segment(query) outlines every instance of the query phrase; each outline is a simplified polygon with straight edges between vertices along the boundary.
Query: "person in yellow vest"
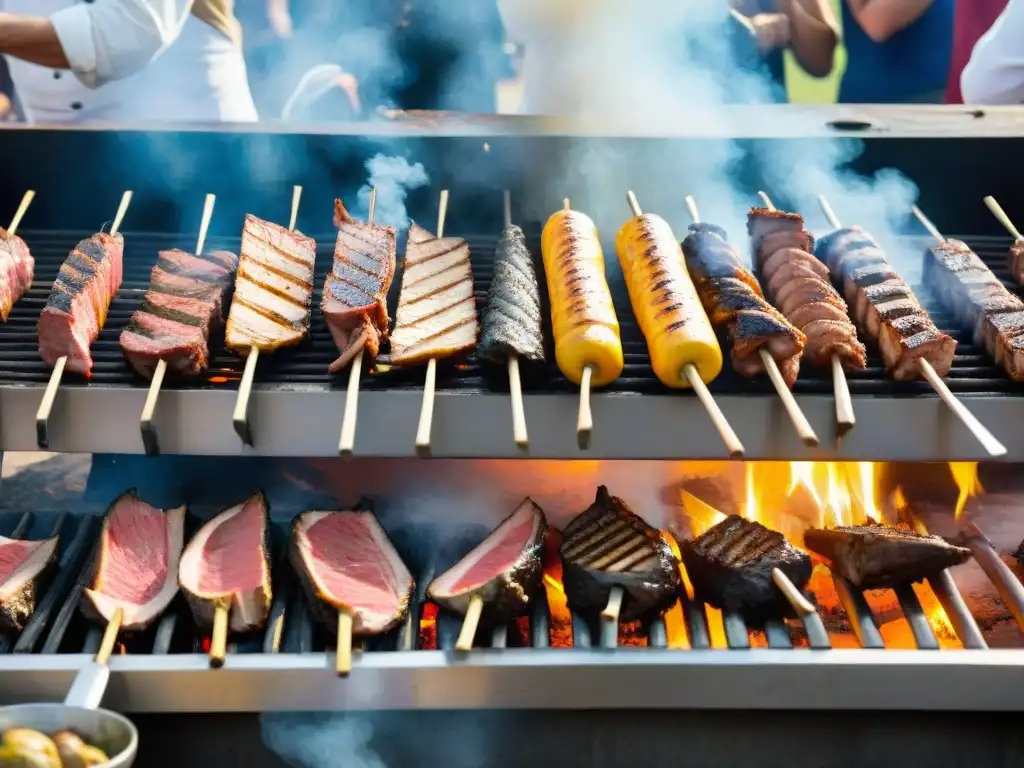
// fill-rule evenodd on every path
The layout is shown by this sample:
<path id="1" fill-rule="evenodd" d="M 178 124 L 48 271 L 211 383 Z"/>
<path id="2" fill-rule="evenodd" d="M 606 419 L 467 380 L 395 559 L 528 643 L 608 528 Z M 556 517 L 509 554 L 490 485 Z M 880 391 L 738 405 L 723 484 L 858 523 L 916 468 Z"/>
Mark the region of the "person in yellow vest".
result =
<path id="1" fill-rule="evenodd" d="M 42 123 L 89 122 L 175 122 L 182 123 L 250 122 L 258 119 L 249 87 L 241 44 L 241 28 L 234 15 L 233 0 L 0 0 L 0 52 L 6 57 L 13 83 L 27 121 Z"/>

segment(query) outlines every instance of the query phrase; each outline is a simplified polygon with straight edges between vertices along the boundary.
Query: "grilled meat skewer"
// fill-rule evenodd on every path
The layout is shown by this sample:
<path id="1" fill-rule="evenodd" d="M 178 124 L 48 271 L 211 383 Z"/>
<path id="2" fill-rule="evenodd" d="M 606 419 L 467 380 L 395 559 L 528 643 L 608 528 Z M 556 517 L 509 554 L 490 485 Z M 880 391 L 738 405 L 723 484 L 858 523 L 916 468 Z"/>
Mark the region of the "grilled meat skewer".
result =
<path id="1" fill-rule="evenodd" d="M 0 536 L 0 632 L 22 632 L 35 610 L 40 584 L 58 557 L 59 536 L 38 540 L 12 539 Z"/>
<path id="2" fill-rule="evenodd" d="M 713 325 L 727 329 L 732 342 L 731 358 L 735 371 L 751 379 L 766 372 L 759 351 L 763 347 L 776 362 L 787 385 L 791 388 L 797 379 L 800 361 L 807 337 L 766 301 L 756 277 L 743 266 L 724 229 L 712 224 L 698 223 L 689 225 L 690 233 L 682 243 L 686 264 L 705 310 Z"/>
<path id="3" fill-rule="evenodd" d="M 476 353 L 482 360 L 503 365 L 511 355 L 528 362 L 543 362 L 545 358 L 543 343 L 540 291 L 535 267 L 522 230 L 517 226 L 509 224 L 503 231 L 496 250 L 492 280 L 488 292 L 486 305 L 481 320 L 481 334 Z"/>

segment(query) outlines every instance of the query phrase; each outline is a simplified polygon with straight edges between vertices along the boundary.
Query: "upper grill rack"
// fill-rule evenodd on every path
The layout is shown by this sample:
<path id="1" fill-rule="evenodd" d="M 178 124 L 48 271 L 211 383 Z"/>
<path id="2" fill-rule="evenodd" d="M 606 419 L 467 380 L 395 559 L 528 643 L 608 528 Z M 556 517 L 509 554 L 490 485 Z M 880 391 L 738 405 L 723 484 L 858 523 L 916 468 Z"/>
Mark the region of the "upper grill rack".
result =
<path id="1" fill-rule="evenodd" d="M 103 629 L 86 621 L 80 611 L 83 590 L 91 581 L 100 525 L 100 517 L 60 515 L 0 515 L 0 536 L 36 538 L 60 533 L 61 543 L 58 563 L 25 630 L 19 636 L 0 636 L 0 654 L 96 653 Z M 604 627 L 574 612 L 564 625 L 554 621 L 544 589 L 536 596 L 530 615 L 517 623 L 478 631 L 475 646 L 495 648 L 547 648 L 568 636 L 574 648 L 615 648 L 627 632 L 630 643 L 665 649 L 669 644 L 669 631 L 662 617 L 643 627 Z M 316 653 L 333 650 L 333 640 L 312 616 L 303 593 L 281 549 L 288 527 L 276 524 L 272 533 L 274 597 L 266 630 L 233 639 L 228 654 Z M 768 621 L 762 628 L 751 627 L 737 614 L 722 612 L 722 625 L 728 649 L 739 650 L 766 646 L 772 649 L 830 649 L 831 641 L 820 612 L 796 619 Z M 420 631 L 425 610 L 432 614 L 438 609 L 425 600 L 423 591 L 434 575 L 434 567 L 422 569 L 409 613 L 400 626 L 386 635 L 365 640 L 359 647 L 368 652 L 412 651 L 432 646 L 445 651 L 453 651 L 461 624 L 461 617 L 437 610 L 432 639 L 425 645 L 426 635 Z M 186 602 L 180 596 L 160 619 L 142 634 L 121 637 L 126 654 L 198 654 L 206 651 L 202 638 L 195 632 Z M 864 595 L 835 574 L 831 574 L 842 608 L 830 616 L 830 622 L 848 628 L 862 649 L 886 649 L 886 644 Z M 986 649 L 987 644 L 948 571 L 927 580 L 965 649 Z M 918 649 L 935 650 L 941 646 L 913 589 L 907 583 L 894 591 Z M 680 591 L 680 606 L 689 647 L 696 650 L 713 648 L 708 606 Z"/>
<path id="2" fill-rule="evenodd" d="M 50 231 L 22 231 L 36 259 L 36 279 L 25 297 L 16 304 L 6 325 L 0 329 L 0 385 L 45 385 L 51 373 L 39 357 L 36 330 L 38 319 L 60 266 L 75 243 L 89 233 Z M 159 249 L 194 247 L 194 235 L 127 232 L 123 284 L 109 310 L 106 326 L 92 348 L 96 368 L 90 381 L 68 374 L 61 386 L 87 387 L 139 387 L 148 385 L 127 368 L 119 347 L 119 336 L 144 295 Z M 319 239 L 310 339 L 294 349 L 277 352 L 259 365 L 255 380 L 257 388 L 317 383 L 342 388 L 343 379 L 326 374 L 337 353 L 319 309 L 321 288 L 332 261 L 333 237 Z M 957 354 L 946 381 L 953 393 L 1003 395 L 1024 394 L 968 335 L 955 328 L 927 290 L 919 286 L 914 289 L 941 329 L 958 340 Z M 654 376 L 641 332 L 633 316 L 623 284 L 612 269 L 610 280 L 621 329 L 625 366 L 621 377 L 605 390 L 614 393 L 664 393 L 668 391 Z M 848 374 L 850 390 L 853 395 L 916 395 L 932 392 L 924 382 L 894 382 L 885 377 L 878 351 L 869 344 L 868 368 Z M 507 379 L 480 366 L 473 356 L 456 364 L 442 364 L 438 376 L 438 389 L 469 392 L 507 389 Z M 226 349 L 221 338 L 211 339 L 211 362 L 208 377 L 182 382 L 166 381 L 164 389 L 235 388 L 245 362 Z M 478 308 L 482 309 L 490 282 L 496 237 L 469 235 Z M 1020 294 L 1004 263 L 1008 240 L 996 237 L 964 238 L 1013 292 Z M 716 394 L 772 394 L 771 384 L 764 377 L 749 381 L 734 373 L 728 363 L 710 388 Z M 535 393 L 574 393 L 576 388 L 559 373 L 550 353 L 546 368 L 524 377 L 524 390 Z M 396 369 L 363 378 L 363 391 L 417 389 L 422 386 L 422 372 Z M 794 389 L 797 394 L 831 394 L 833 385 L 829 372 L 804 369 Z M 207 248 L 238 249 L 238 239 L 209 238 Z M 392 306 L 396 303 L 400 279 L 396 279 L 389 299 Z M 539 237 L 528 239 L 535 256 L 539 253 Z M 547 343 L 551 350 L 550 329 L 546 329 Z"/>

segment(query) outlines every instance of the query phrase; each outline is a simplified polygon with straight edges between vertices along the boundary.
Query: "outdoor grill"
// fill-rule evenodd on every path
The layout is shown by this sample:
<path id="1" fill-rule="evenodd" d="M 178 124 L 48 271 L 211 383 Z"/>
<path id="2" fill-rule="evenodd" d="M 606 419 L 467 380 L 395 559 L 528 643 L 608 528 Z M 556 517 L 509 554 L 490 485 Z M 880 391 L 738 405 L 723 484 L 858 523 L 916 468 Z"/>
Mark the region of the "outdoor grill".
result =
<path id="1" fill-rule="evenodd" d="M 621 379 L 593 396 L 594 433 L 588 450 L 575 442 L 577 390 L 553 365 L 523 380 L 529 451 L 513 442 L 507 379 L 470 358 L 439 366 L 430 459 L 417 458 L 413 440 L 423 387 L 423 368 L 368 371 L 362 380 L 354 461 L 337 456 L 347 377 L 326 374 L 337 352 L 318 307 L 335 240 L 327 221 L 334 196 L 355 200 L 366 159 L 379 152 L 424 160 L 431 182 L 408 198 L 411 218 L 431 222 L 440 188 L 453 189 L 447 234 L 465 237 L 471 247 L 477 305 L 484 306 L 501 219 L 501 190 L 509 188 L 530 247 L 539 258 L 540 221 L 527 201 L 542 194 L 530 169 L 557 161 L 567 149 L 604 141 L 621 148 L 724 140 L 718 135 L 607 138 L 587 125 L 491 120 L 340 128 L 336 134 L 3 130 L 13 160 L 0 193 L 0 211 L 13 210 L 24 189 L 36 188 L 39 198 L 20 231 L 36 258 L 35 283 L 0 330 L 0 450 L 37 451 L 35 414 L 51 371 L 39 358 L 35 326 L 56 274 L 71 247 L 109 218 L 123 189 L 135 190 L 134 207 L 125 222 L 124 280 L 93 353 L 97 365 L 90 380 L 66 374 L 49 417 L 48 450 L 113 456 L 118 478 L 92 476 L 83 495 L 23 508 L 0 501 L 0 535 L 19 539 L 61 534 L 60 557 L 27 628 L 18 636 L 0 636 L 0 704 L 62 699 L 76 672 L 100 646 L 101 631 L 78 610 L 91 576 L 103 509 L 127 487 L 158 507 L 189 503 L 188 533 L 260 484 L 271 503 L 274 599 L 266 629 L 232 639 L 223 669 L 209 668 L 209 638 L 197 632 L 183 597 L 145 633 L 119 638 L 104 706 L 138 715 L 327 711 L 394 713 L 416 710 L 434 724 L 448 710 L 542 711 L 582 738 L 596 738 L 596 726 L 569 725 L 581 710 L 615 710 L 670 728 L 657 709 L 863 712 L 921 710 L 942 714 L 1024 710 L 1024 588 L 1021 567 L 1010 555 L 1024 536 L 1011 508 L 1024 491 L 1013 470 L 1024 460 L 1024 391 L 960 331 L 923 286 L 913 287 L 938 326 L 960 342 L 947 386 L 1009 449 L 1004 463 L 981 463 L 987 495 L 957 522 L 947 462 L 983 461 L 988 455 L 925 383 L 889 381 L 871 344 L 867 369 L 848 376 L 858 425 L 838 441 L 831 377 L 805 368 L 793 392 L 822 442 L 815 450 L 801 445 L 767 379 L 745 380 L 726 367 L 709 388 L 744 443 L 749 464 L 731 462 L 696 396 L 667 390 L 655 377 L 621 280 L 611 277 L 626 363 Z M 797 493 L 797 461 L 824 468 L 869 462 L 900 479 L 878 482 L 879 505 L 890 515 L 952 538 L 962 526 L 975 559 L 918 584 L 863 594 L 819 564 L 811 581 L 812 611 L 754 626 L 696 600 L 685 585 L 673 610 L 651 623 L 614 626 L 568 611 L 555 550 L 549 542 L 543 591 L 533 596 L 529 615 L 507 626 L 481 628 L 469 654 L 453 650 L 462 622 L 424 598 L 426 585 L 480 540 L 525 494 L 535 498 L 556 530 L 589 505 L 596 484 L 605 482 L 651 524 L 677 538 L 692 535 L 696 518 L 742 510 L 745 479 L 762 460 L 775 462 L 794 478 L 788 501 L 811 504 Z M 297 348 L 261 357 L 248 410 L 254 445 L 243 446 L 231 423 L 244 362 L 213 338 L 209 373 L 199 381 L 164 381 L 153 422 L 160 455 L 147 456 L 139 422 L 149 385 L 125 365 L 117 340 L 145 292 L 158 249 L 193 248 L 203 192 L 219 194 L 208 246 L 237 251 L 242 212 L 283 221 L 291 183 L 305 184 L 300 226 L 319 243 L 311 338 Z M 1013 291 L 1005 257 L 1010 241 L 984 211 L 980 199 L 990 192 L 1024 221 L 1024 200 L 1002 155 L 1019 150 L 1015 119 L 1003 114 L 952 121 L 948 114 L 912 109 L 859 115 L 833 110 L 796 112 L 790 127 L 741 141 L 853 141 L 867 138 L 858 171 L 895 164 L 921 186 L 921 206 L 948 235 L 964 239 Z M 284 552 L 290 519 L 304 510 L 348 508 L 363 494 L 375 500 L 378 514 L 416 579 L 415 600 L 399 628 L 360 644 L 350 678 L 334 676 L 333 637 L 316 622 Z M 130 159 L 176 146 L 186 162 L 157 178 Z M 227 194 L 212 162 L 223 155 L 223 169 L 244 168 L 258 148 L 277 164 L 232 180 Z M 799 511 L 769 510 L 762 522 L 799 527 L 811 519 Z M 615 221 L 597 220 L 606 244 L 627 214 L 624 202 Z M 101 157 L 111 162 L 91 195 L 80 188 L 102 169 Z M 700 179 L 680 183 L 677 206 L 688 191 L 700 198 Z M 969 165 L 985 169 L 955 185 L 945 182 Z M 299 155 L 319 161 L 312 177 L 300 176 Z M 922 234 L 906 243 L 922 254 L 930 241 Z M 751 206 L 758 188 L 757 168 L 749 168 Z M 484 155 L 486 168 L 458 175 Z"/>

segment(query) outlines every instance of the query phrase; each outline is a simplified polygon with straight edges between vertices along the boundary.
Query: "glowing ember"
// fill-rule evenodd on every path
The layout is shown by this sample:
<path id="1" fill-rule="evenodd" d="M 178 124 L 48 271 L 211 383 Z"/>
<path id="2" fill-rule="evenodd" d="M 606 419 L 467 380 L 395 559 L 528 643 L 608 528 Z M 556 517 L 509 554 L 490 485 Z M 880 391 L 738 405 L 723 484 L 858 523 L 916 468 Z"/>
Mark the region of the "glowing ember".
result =
<path id="1" fill-rule="evenodd" d="M 949 467 L 958 489 L 958 496 L 955 509 L 955 519 L 959 520 L 969 499 L 985 491 L 978 478 L 978 462 L 950 462 Z"/>
<path id="2" fill-rule="evenodd" d="M 221 384 L 229 382 L 229 378 L 224 376 L 212 376 L 208 379 L 211 384 Z"/>
<path id="3" fill-rule="evenodd" d="M 550 616 L 549 631 L 551 648 L 571 648 L 573 644 L 572 618 L 569 609 L 562 579 L 562 565 L 558 552 L 561 542 L 561 534 L 551 528 L 546 542 L 543 583 L 548 603 Z"/>
<path id="4" fill-rule="evenodd" d="M 673 607 L 664 616 L 667 633 L 668 647 L 674 649 L 680 648 L 689 649 L 691 645 L 686 626 L 681 604 L 678 600 Z M 678 544 L 673 536 L 668 531 L 662 531 L 662 536 L 670 548 L 679 563 L 680 574 L 688 595 L 692 595 L 692 586 L 689 582 L 685 569 L 681 562 L 681 555 Z"/>
<path id="5" fill-rule="evenodd" d="M 211 636 L 203 636 L 200 641 L 200 646 L 201 650 L 204 654 L 209 653 L 211 646 Z"/>
<path id="6" fill-rule="evenodd" d="M 424 603 L 419 626 L 419 648 L 427 650 L 435 650 L 437 647 L 437 636 L 436 621 L 438 609 L 436 604 L 428 601 Z"/>

